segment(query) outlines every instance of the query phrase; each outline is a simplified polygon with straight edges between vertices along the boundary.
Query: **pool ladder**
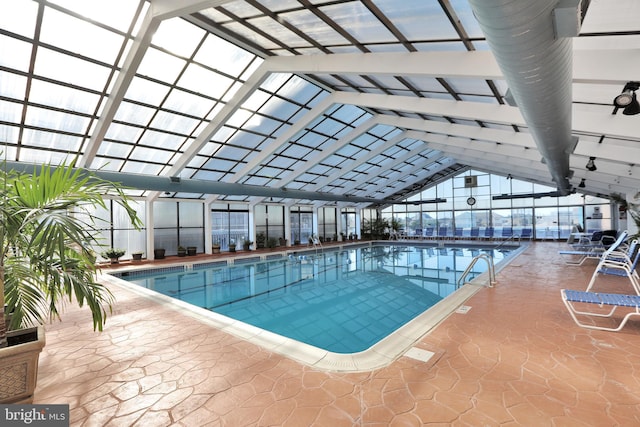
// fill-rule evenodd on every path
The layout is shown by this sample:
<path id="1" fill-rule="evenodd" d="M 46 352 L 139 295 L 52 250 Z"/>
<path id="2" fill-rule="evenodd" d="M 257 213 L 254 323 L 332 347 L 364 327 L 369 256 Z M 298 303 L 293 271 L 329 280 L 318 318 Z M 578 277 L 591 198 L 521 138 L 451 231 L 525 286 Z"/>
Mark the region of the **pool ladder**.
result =
<path id="1" fill-rule="evenodd" d="M 464 281 L 478 260 L 483 259 L 487 262 L 489 274 L 489 287 L 493 287 L 496 283 L 497 284 L 495 276 L 495 269 L 493 259 L 494 258 L 487 254 L 479 254 L 473 258 L 470 264 L 465 270 L 459 279 L 456 285 L 456 289 L 469 282 Z"/>

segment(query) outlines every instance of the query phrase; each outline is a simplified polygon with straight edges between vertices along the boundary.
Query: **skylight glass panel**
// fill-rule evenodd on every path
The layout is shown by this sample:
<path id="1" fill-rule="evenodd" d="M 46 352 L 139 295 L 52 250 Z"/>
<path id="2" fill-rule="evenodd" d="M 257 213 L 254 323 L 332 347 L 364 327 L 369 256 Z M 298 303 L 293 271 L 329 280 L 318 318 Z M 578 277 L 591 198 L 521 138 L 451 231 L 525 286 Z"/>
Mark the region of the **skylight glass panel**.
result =
<path id="1" fill-rule="evenodd" d="M 23 147 L 37 147 L 66 152 L 69 158 L 74 157 L 79 150 L 83 139 L 80 137 L 58 133 L 25 128 L 22 139 Z"/>
<path id="2" fill-rule="evenodd" d="M 492 93 L 488 85 L 485 80 L 480 79 L 462 78 L 446 78 L 447 83 L 458 93 L 475 94 L 488 95 L 491 97 Z"/>
<path id="3" fill-rule="evenodd" d="M 99 60 L 108 63 L 114 63 L 124 40 L 122 36 L 95 25 L 50 8 L 45 8 L 41 29 L 40 40 L 43 42 L 83 56 Z"/>
<path id="4" fill-rule="evenodd" d="M 134 16 L 136 9 L 138 6 L 138 2 L 130 0 L 110 0 L 107 2 L 89 2 L 85 0 L 49 0 L 50 3 L 56 4 L 96 21 L 100 22 L 124 32 L 128 29 Z"/>
<path id="5" fill-rule="evenodd" d="M 299 10 L 280 14 L 282 18 L 322 45 L 336 45 L 349 43 L 346 39 L 309 10 Z"/>
<path id="6" fill-rule="evenodd" d="M 179 86 L 197 93 L 202 93 L 203 95 L 210 96 L 216 99 L 220 99 L 235 81 L 218 73 L 206 69 L 201 66 L 192 63 L 188 65 L 187 69 L 178 82 Z"/>
<path id="7" fill-rule="evenodd" d="M 450 39 L 459 37 L 439 3 L 440 2 L 428 2 L 421 0 L 404 0 L 401 8 L 396 0 L 375 0 L 374 2 L 381 10 L 393 23 L 405 37 L 411 40 L 440 39 Z"/>
<path id="8" fill-rule="evenodd" d="M 180 18 L 174 18 L 162 21 L 152 38 L 152 44 L 184 58 L 189 58 L 200 42 L 205 35 L 204 30 Z"/>
<path id="9" fill-rule="evenodd" d="M 164 165 L 159 165 L 150 163 L 148 159 L 146 162 L 141 162 L 127 161 L 122 167 L 121 171 L 127 173 L 134 173 L 150 175 L 160 175 L 165 167 Z"/>
<path id="10" fill-rule="evenodd" d="M 30 38 L 34 37 L 36 17 L 39 3 L 30 1 L 19 1 L 17 2 L 12 2 L 11 7 L 8 7 L 5 3 L 0 14 L 0 28 Z"/>
<path id="11" fill-rule="evenodd" d="M 29 101 L 34 103 L 41 104 L 88 114 L 93 114 L 100 99 L 98 94 L 59 85 L 36 79 L 32 79 L 29 97 Z"/>
<path id="12" fill-rule="evenodd" d="M 471 38 L 483 38 L 484 36 L 471 7 L 468 0 L 450 0 L 450 2 L 453 7 L 457 17 L 462 24 L 467 35 Z"/>
<path id="13" fill-rule="evenodd" d="M 177 57 L 153 48 L 148 48 L 137 70 L 137 74 L 153 78 L 172 84 L 175 82 L 179 75 L 185 67 L 186 61 Z"/>
<path id="14" fill-rule="evenodd" d="M 278 95 L 287 99 L 290 99 L 301 104 L 306 104 L 323 90 L 311 83 L 299 77 L 294 75 L 278 90 Z"/>
<path id="15" fill-rule="evenodd" d="M 0 124 L 0 140 L 4 142 L 0 148 L 0 158 L 4 160 L 9 159 L 13 160 L 17 158 L 16 157 L 17 149 L 13 146 L 8 144 L 16 144 L 18 140 L 19 130 L 17 127 L 12 126 L 8 126 Z"/>
<path id="16" fill-rule="evenodd" d="M 241 24 L 237 22 L 233 21 L 234 22 L 225 23 L 223 26 L 224 28 L 233 33 L 237 33 L 239 36 L 244 38 L 267 50 L 280 48 L 283 47 L 269 39 L 256 32 L 252 29 L 248 28 Z"/>
<path id="17" fill-rule="evenodd" d="M 36 58 L 34 71 L 36 75 L 42 76 L 79 86 L 99 91 L 103 91 L 110 73 L 110 69 L 81 59 L 55 52 L 41 46 L 38 50 Z"/>
<path id="18" fill-rule="evenodd" d="M 133 100 L 152 105 L 159 105 L 166 96 L 167 92 L 169 91 L 169 87 L 149 80 L 138 77 L 134 77 L 129 86 L 125 95 L 125 99 Z"/>
<path id="19" fill-rule="evenodd" d="M 296 144 L 289 144 L 280 154 L 286 155 L 290 157 L 297 158 L 303 158 L 307 156 L 312 150 L 311 148 L 303 146 Z"/>
<path id="20" fill-rule="evenodd" d="M 299 111 L 301 107 L 286 100 L 276 96 L 272 96 L 260 109 L 261 114 L 285 121 L 288 121 L 293 115 Z"/>
<path id="21" fill-rule="evenodd" d="M 228 172 L 232 170 L 237 166 L 237 162 L 235 161 L 220 158 L 216 157 L 209 160 L 202 168 L 216 171 L 215 170 L 219 171 Z"/>
<path id="22" fill-rule="evenodd" d="M 134 124 L 143 125 L 147 125 L 151 119 L 156 110 L 128 102 L 124 101 L 119 105 L 114 118 L 115 120 L 124 121 Z"/>
<path id="23" fill-rule="evenodd" d="M 0 121 L 12 123 L 20 123 L 22 114 L 23 108 L 22 104 L 10 102 L 2 102 L 0 105 Z"/>
<path id="24" fill-rule="evenodd" d="M 250 150 L 240 147 L 225 145 L 216 152 L 216 156 L 224 158 L 243 160 L 250 152 Z"/>
<path id="25" fill-rule="evenodd" d="M 178 112 L 189 114 L 195 116 L 202 117 L 206 116 L 215 105 L 215 101 L 178 89 L 172 89 L 162 107 Z"/>
<path id="26" fill-rule="evenodd" d="M 124 158 L 128 157 L 134 146 L 112 142 L 104 141 L 100 146 L 98 150 L 98 156 L 118 158 Z"/>
<path id="27" fill-rule="evenodd" d="M 71 156 L 67 153 L 62 153 L 50 150 L 34 149 L 26 147 L 21 147 L 18 161 L 23 162 L 42 164 L 48 163 L 55 164 L 60 164 L 71 159 Z"/>
<path id="28" fill-rule="evenodd" d="M 287 169 L 292 167 L 298 160 L 282 156 L 274 156 L 269 160 L 267 164 L 270 166 L 283 169 Z"/>
<path id="29" fill-rule="evenodd" d="M 237 145 L 243 147 L 254 149 L 258 148 L 260 144 L 264 142 L 265 138 L 262 136 L 239 130 L 241 131 L 236 132 L 232 138 L 228 142 L 228 143 Z"/>
<path id="30" fill-rule="evenodd" d="M 145 145 L 163 148 L 171 150 L 175 150 L 179 148 L 185 141 L 185 137 L 166 133 L 159 132 L 151 130 L 146 130 L 142 136 L 139 143 Z"/>
<path id="31" fill-rule="evenodd" d="M 16 74 L 13 74 L 0 70 L 0 95 L 5 97 L 12 98 L 22 101 L 25 97 L 26 89 L 27 78 Z"/>
<path id="32" fill-rule="evenodd" d="M 335 22 L 342 27 L 362 43 L 375 43 L 397 41 L 396 37 L 360 2 L 350 2 L 320 7 L 321 11 L 325 13 Z"/>
<path id="33" fill-rule="evenodd" d="M 199 122 L 198 120 L 180 115 L 171 113 L 164 111 L 159 111 L 149 126 L 157 129 L 164 130 L 187 135 L 191 134 Z"/>
<path id="34" fill-rule="evenodd" d="M 129 126 L 121 124 L 116 123 L 112 123 L 109 127 L 105 136 L 106 139 L 111 139 L 120 141 L 131 142 L 136 142 L 142 133 L 143 129 L 139 127 Z"/>
<path id="35" fill-rule="evenodd" d="M 243 71 L 250 65 L 255 56 L 247 51 L 236 46 L 210 33 L 196 54 L 194 59 L 198 62 L 209 67 L 232 76 L 240 76 Z"/>
<path id="36" fill-rule="evenodd" d="M 154 149 L 152 148 L 140 146 L 136 146 L 132 151 L 129 157 L 132 160 L 138 160 L 143 161 L 152 159 L 153 162 L 162 163 L 168 163 L 174 153 L 167 151 Z"/>
<path id="37" fill-rule="evenodd" d="M 32 106 L 28 106 L 26 111 L 25 124 L 37 127 L 63 131 L 70 133 L 85 133 L 89 122 L 89 118 L 71 114 L 59 112 Z"/>
<path id="38" fill-rule="evenodd" d="M 31 56 L 32 44 L 16 39 L 7 37 L 0 34 L 0 66 L 11 68 L 21 71 L 26 72 L 28 71 Z"/>
<path id="39" fill-rule="evenodd" d="M 312 46 L 309 42 L 296 34 L 283 25 L 269 17 L 259 17 L 248 20 L 249 24 L 254 26 L 266 34 L 270 35 L 286 45 L 290 46 L 294 48 Z"/>
<path id="40" fill-rule="evenodd" d="M 354 145 L 349 144 L 340 148 L 336 153 L 337 154 L 345 157 L 349 157 L 353 158 L 358 154 L 362 153 L 362 149 L 363 148 L 354 146 Z"/>
<path id="41" fill-rule="evenodd" d="M 415 88 L 422 92 L 429 91 L 437 92 L 438 91 L 444 91 L 444 89 L 440 83 L 436 79 L 432 77 L 420 76 L 405 76 L 404 78 Z"/>
<path id="42" fill-rule="evenodd" d="M 218 9 L 225 9 L 237 16 L 241 18 L 248 18 L 253 16 L 262 15 L 262 12 L 258 9 L 249 4 L 244 1 L 231 1 L 227 2 L 223 2 L 223 5 Z"/>

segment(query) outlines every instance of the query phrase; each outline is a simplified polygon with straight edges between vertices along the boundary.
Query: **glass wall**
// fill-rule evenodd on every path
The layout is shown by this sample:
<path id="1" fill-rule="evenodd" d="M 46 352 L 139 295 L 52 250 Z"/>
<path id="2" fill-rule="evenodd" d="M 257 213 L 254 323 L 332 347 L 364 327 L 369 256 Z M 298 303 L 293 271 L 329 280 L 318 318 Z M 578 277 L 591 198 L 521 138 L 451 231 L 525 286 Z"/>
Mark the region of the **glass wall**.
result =
<path id="1" fill-rule="evenodd" d="M 343 208 L 341 211 L 341 232 L 343 236 L 343 241 L 351 240 L 356 239 L 358 234 L 358 230 L 356 230 L 356 212 L 355 208 Z"/>
<path id="2" fill-rule="evenodd" d="M 190 246 L 197 247 L 196 252 L 203 252 L 204 244 L 204 204 L 192 202 L 159 201 L 154 203 L 153 215 L 154 217 L 154 249 L 165 249 L 165 255 L 173 255 L 177 254 L 178 246 L 188 247 Z"/>
<path id="3" fill-rule="evenodd" d="M 133 252 L 145 252 L 146 244 L 146 230 L 143 225 L 140 230 L 136 230 L 131 223 L 125 209 L 115 202 L 111 200 L 105 199 L 106 209 L 99 206 L 91 213 L 92 218 L 86 217 L 82 214 L 76 213 L 80 218 L 88 223 L 93 223 L 99 234 L 99 246 L 95 246 L 91 249 L 98 255 L 107 248 L 114 248 L 127 250 L 122 259 L 130 259 Z M 130 205 L 136 210 L 141 221 L 144 221 L 146 209 L 144 201 L 130 200 Z"/>
<path id="4" fill-rule="evenodd" d="M 567 239 L 575 226 L 584 227 L 588 232 L 613 228 L 609 200 L 578 194 L 563 196 L 534 196 L 534 194 L 555 192 L 555 188 L 540 185 L 478 171 L 471 170 L 439 184 L 407 199 L 410 204 L 397 204 L 382 211 L 382 218 L 399 220 L 409 236 L 419 234 L 425 236 L 500 237 L 531 232 L 536 239 Z"/>
<path id="5" fill-rule="evenodd" d="M 211 206 L 212 240 L 212 244 L 220 245 L 221 250 L 229 250 L 229 243 L 236 243 L 238 250 L 244 243 L 244 241 L 249 239 L 249 212 L 246 205 L 220 204 L 214 204 Z"/>
<path id="6" fill-rule="evenodd" d="M 325 207 L 318 209 L 318 236 L 321 241 L 334 241 L 337 237 L 337 228 L 336 207 Z"/>
<path id="7" fill-rule="evenodd" d="M 291 232 L 290 241 L 294 244 L 307 244 L 309 238 L 313 233 L 313 212 L 311 207 L 292 207 L 290 212 Z"/>
<path id="8" fill-rule="evenodd" d="M 284 206 L 280 205 L 257 205 L 254 210 L 255 214 L 256 238 L 256 247 L 259 248 L 279 246 L 284 246 Z"/>

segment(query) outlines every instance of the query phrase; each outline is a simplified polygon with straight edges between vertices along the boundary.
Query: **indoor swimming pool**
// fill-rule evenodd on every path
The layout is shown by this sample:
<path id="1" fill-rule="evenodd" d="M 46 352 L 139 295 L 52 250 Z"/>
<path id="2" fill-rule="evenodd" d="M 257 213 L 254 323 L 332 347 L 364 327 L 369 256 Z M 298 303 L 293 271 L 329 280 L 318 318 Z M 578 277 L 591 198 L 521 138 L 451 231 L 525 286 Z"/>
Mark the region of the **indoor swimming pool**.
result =
<path id="1" fill-rule="evenodd" d="M 274 260 L 237 259 L 230 265 L 213 262 L 145 271 L 133 271 L 116 274 L 119 278 L 145 288 L 297 341 L 335 353 L 356 353 L 366 350 L 434 305 L 456 291 L 458 279 L 475 257 L 484 254 L 491 256 L 497 265 L 514 251 L 476 248 L 393 245 L 368 246 L 319 251 L 302 251 Z M 485 272 L 488 264 L 479 262 L 474 265 L 467 280 Z"/>

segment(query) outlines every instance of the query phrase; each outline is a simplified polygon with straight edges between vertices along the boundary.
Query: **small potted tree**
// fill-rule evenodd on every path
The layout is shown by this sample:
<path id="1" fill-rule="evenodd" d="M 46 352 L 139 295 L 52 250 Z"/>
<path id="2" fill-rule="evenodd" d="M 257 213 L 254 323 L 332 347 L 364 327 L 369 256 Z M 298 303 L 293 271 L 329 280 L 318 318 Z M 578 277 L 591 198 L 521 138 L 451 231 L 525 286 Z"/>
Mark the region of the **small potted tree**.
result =
<path id="1" fill-rule="evenodd" d="M 179 257 L 183 257 L 186 256 L 187 252 L 187 250 L 186 248 L 182 246 L 178 246 L 177 253 L 177 254 Z"/>
<path id="2" fill-rule="evenodd" d="M 234 240 L 231 240 L 231 241 L 228 246 L 229 250 L 229 252 L 236 252 L 236 244 Z"/>

